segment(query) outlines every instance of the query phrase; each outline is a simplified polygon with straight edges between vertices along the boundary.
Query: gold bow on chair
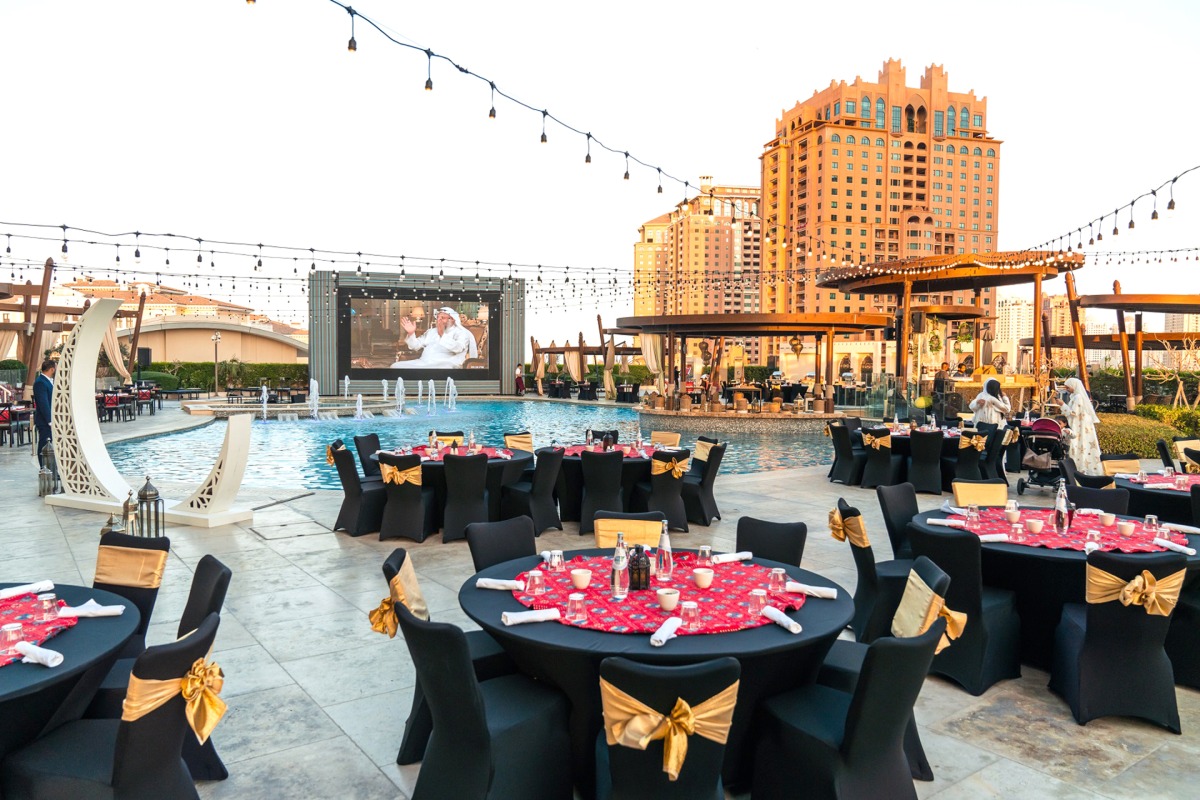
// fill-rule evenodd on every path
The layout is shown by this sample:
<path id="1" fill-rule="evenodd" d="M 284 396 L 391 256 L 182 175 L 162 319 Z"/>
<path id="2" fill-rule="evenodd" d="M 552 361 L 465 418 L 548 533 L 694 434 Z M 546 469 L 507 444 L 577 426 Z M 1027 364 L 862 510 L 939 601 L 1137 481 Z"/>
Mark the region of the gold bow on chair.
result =
<path id="1" fill-rule="evenodd" d="M 1191 474 L 1200 474 L 1200 464 L 1189 462 L 1184 464 L 1186 473 Z"/>
<path id="2" fill-rule="evenodd" d="M 863 433 L 862 437 L 864 446 L 868 446 L 878 450 L 884 447 L 891 449 L 891 434 L 878 437 L 868 433 Z"/>
<path id="3" fill-rule="evenodd" d="M 831 438 L 831 433 L 830 426 L 826 425 L 823 429 L 824 436 L 827 438 Z"/>
<path id="4" fill-rule="evenodd" d="M 398 485 L 405 483 L 410 483 L 416 486 L 422 486 L 422 474 L 420 465 L 402 470 L 400 468 L 384 463 L 380 463 L 380 469 L 384 484 L 390 483 Z"/>
<path id="5" fill-rule="evenodd" d="M 607 743 L 644 751 L 652 740 L 663 739 L 663 771 L 667 773 L 671 781 L 676 781 L 687 756 L 689 736 L 695 734 L 720 744 L 726 743 L 740 685 L 737 681 L 693 708 L 680 697 L 669 715 L 664 715 L 647 706 L 602 678 L 600 684 Z"/>
<path id="6" fill-rule="evenodd" d="M 155 589 L 160 587 L 168 556 L 167 550 L 126 547 L 111 545 L 100 545 L 93 579 L 96 584 Z"/>
<path id="7" fill-rule="evenodd" d="M 839 541 L 845 541 L 848 537 L 852 545 L 862 548 L 871 546 L 861 516 L 853 516 L 844 521 L 837 507 L 830 510 L 828 519 L 831 535 Z"/>
<path id="8" fill-rule="evenodd" d="M 668 461 L 655 459 L 651 461 L 651 476 L 660 475 L 670 471 L 675 479 L 681 479 L 688 469 L 688 459 L 685 459 L 681 462 L 676 459 L 672 459 Z"/>
<path id="9" fill-rule="evenodd" d="M 946 627 L 934 653 L 939 653 L 962 635 L 968 619 L 965 613 L 952 611 L 946 607 L 944 598 L 934 592 L 915 571 L 910 571 L 901 601 L 893 618 L 891 633 L 898 638 L 911 638 L 925 633 L 938 617 L 946 619 Z"/>
<path id="10" fill-rule="evenodd" d="M 204 658 L 199 658 L 182 678 L 165 680 L 143 679 L 131 674 L 123 706 L 122 721 L 133 722 L 160 707 L 181 693 L 185 701 L 185 715 L 198 740 L 203 745 L 225 713 L 227 706 L 218 696 L 223 687 L 224 673 L 216 662 L 205 663 Z"/>
<path id="11" fill-rule="evenodd" d="M 985 450 L 987 441 L 986 437 L 979 435 L 972 436 L 962 435 L 959 441 L 959 449 L 966 449 L 973 446 L 977 451 L 982 452 Z"/>
<path id="12" fill-rule="evenodd" d="M 334 454 L 334 450 L 331 446 L 327 446 L 326 451 L 326 460 L 327 464 L 331 466 L 335 464 Z M 346 449 L 344 445 L 337 447 L 338 452 Z"/>
<path id="13" fill-rule="evenodd" d="M 1148 614 L 1169 616 L 1176 605 L 1187 570 L 1182 570 L 1157 580 L 1147 569 L 1127 582 L 1123 579 L 1089 564 L 1086 573 L 1086 599 L 1089 604 L 1102 603 L 1118 600 L 1124 605 L 1142 605 Z"/>
<path id="14" fill-rule="evenodd" d="M 1020 431 L 1016 428 L 1007 428 L 1001 445 L 1006 447 L 1014 443 L 1020 439 Z"/>
<path id="15" fill-rule="evenodd" d="M 429 620 L 428 608 L 421 591 L 411 559 L 406 556 L 397 574 L 389 582 L 390 595 L 382 600 L 377 608 L 368 612 L 368 617 L 373 631 L 394 638 L 399 629 L 394 606 L 398 603 L 405 606 L 418 619 Z"/>

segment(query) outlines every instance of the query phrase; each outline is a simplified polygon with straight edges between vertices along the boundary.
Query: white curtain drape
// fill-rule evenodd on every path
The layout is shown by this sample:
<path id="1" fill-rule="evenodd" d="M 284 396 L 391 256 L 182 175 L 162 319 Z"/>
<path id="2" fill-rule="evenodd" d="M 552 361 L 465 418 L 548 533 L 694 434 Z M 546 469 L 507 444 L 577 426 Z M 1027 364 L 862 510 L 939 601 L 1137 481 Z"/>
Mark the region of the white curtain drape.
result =
<path id="1" fill-rule="evenodd" d="M 17 331 L 0 331 L 0 360 L 9 358 L 17 337 Z"/>
<path id="2" fill-rule="evenodd" d="M 642 353 L 647 369 L 656 377 L 655 384 L 660 395 L 665 392 L 664 380 L 662 373 L 662 365 L 664 345 L 663 335 L 642 335 L 641 342 Z"/>
<path id="3" fill-rule="evenodd" d="M 115 321 L 107 329 L 103 341 L 104 352 L 113 368 L 122 379 L 127 381 L 131 378 L 124 359 L 121 353 L 116 333 Z"/>
<path id="4" fill-rule="evenodd" d="M 611 400 L 616 398 L 616 388 L 613 376 L 613 369 L 615 361 L 615 348 L 613 339 L 611 335 L 605 352 L 603 377 L 606 397 Z"/>
<path id="5" fill-rule="evenodd" d="M 569 374 L 576 383 L 580 382 L 582 375 L 581 354 L 579 350 L 575 349 L 568 349 L 564 355 L 564 360 Z"/>
<path id="6" fill-rule="evenodd" d="M 535 377 L 536 379 L 536 386 L 538 395 L 543 397 L 544 393 L 543 381 L 545 376 L 546 366 L 545 355 L 539 355 Z"/>
<path id="7" fill-rule="evenodd" d="M 44 330 L 37 350 L 30 360 L 35 368 L 39 368 L 47 350 L 51 349 L 61 336 L 60 332 Z M 60 323 L 65 321 L 67 315 L 61 314 L 46 313 L 44 319 L 44 328 L 49 328 L 55 323 Z M 31 315 L 35 321 L 36 315 Z"/>

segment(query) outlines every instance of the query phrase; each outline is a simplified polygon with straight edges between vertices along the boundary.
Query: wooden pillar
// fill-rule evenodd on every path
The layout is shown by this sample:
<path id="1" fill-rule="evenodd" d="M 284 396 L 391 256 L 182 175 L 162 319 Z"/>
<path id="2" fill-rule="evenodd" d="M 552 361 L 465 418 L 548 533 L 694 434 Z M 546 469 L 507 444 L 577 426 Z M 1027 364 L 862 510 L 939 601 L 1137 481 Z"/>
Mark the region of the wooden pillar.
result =
<path id="1" fill-rule="evenodd" d="M 1123 369 L 1125 378 L 1127 399 L 1126 404 L 1128 410 L 1132 410 L 1135 402 L 1133 381 L 1129 353 L 1129 342 L 1124 311 L 1118 310 L 1117 315 L 1118 329 Z"/>
<path id="2" fill-rule="evenodd" d="M 1078 366 L 1077 373 L 1086 390 L 1090 392 L 1090 382 L 1085 360 L 1085 352 L 1079 314 L 1079 301 L 1073 272 L 1068 271 L 1065 276 L 1068 303 Z"/>
<path id="3" fill-rule="evenodd" d="M 909 354 L 908 339 L 908 332 L 911 328 L 911 281 L 906 279 L 904 283 L 902 299 L 902 311 L 896 328 L 897 344 L 897 362 L 896 366 L 897 386 L 897 391 L 906 396 L 906 390 Z"/>
<path id="4" fill-rule="evenodd" d="M 1135 370 L 1134 392 L 1136 399 L 1136 403 L 1141 404 L 1143 396 L 1143 377 L 1142 360 L 1143 338 L 1143 313 L 1139 311 L 1135 313 L 1135 339 L 1134 358 Z"/>
<path id="5" fill-rule="evenodd" d="M 130 344 L 130 353 L 128 361 L 127 370 L 131 376 L 134 374 L 134 367 L 137 361 L 137 355 L 144 308 L 146 300 L 146 292 L 141 292 L 139 299 L 136 321 Z"/>
<path id="6" fill-rule="evenodd" d="M 973 329 L 973 346 L 974 366 L 976 370 L 982 367 L 981 361 L 982 353 L 982 341 L 981 336 L 982 318 L 977 318 L 972 321 Z M 974 304 L 977 308 L 981 307 L 981 298 L 982 290 L 979 288 L 974 288 Z"/>
<path id="7" fill-rule="evenodd" d="M 681 372 L 680 385 L 681 391 L 686 378 L 688 365 L 687 340 L 687 336 L 680 336 L 680 366 Z"/>
<path id="8" fill-rule="evenodd" d="M 1035 385 L 1038 389 L 1034 396 L 1040 396 L 1040 388 L 1042 384 L 1041 322 L 1042 304 L 1042 275 L 1039 273 L 1034 275 L 1034 297 L 1033 301 L 1034 307 L 1033 353 L 1032 373 L 1035 381 Z"/>
<path id="9" fill-rule="evenodd" d="M 27 362 L 27 376 L 24 389 L 24 399 L 31 399 L 33 384 L 37 374 L 43 357 L 42 353 L 36 352 L 40 345 L 41 337 L 44 330 L 46 309 L 49 301 L 49 294 L 52 282 L 54 263 L 52 259 L 47 259 L 45 263 L 34 330 L 30 339 L 28 347 L 30 357 Z M 26 314 L 26 324 L 30 320 Z"/>
<path id="10" fill-rule="evenodd" d="M 830 328 L 827 333 L 826 365 L 827 383 L 827 393 L 824 405 L 824 409 L 826 413 L 833 413 L 834 409 L 834 403 L 833 390 L 835 372 L 834 359 L 834 353 L 835 329 Z"/>

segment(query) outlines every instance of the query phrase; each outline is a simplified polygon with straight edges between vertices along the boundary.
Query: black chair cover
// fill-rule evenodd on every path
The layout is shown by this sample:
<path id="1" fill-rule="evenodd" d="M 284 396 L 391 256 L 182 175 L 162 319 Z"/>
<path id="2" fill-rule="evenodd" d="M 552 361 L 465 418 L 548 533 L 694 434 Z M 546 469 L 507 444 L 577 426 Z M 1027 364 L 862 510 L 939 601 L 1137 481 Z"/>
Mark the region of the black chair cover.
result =
<path id="1" fill-rule="evenodd" d="M 984 456 L 980 463 L 981 473 L 985 479 L 1002 479 L 1007 486 L 1008 482 L 1003 462 L 1004 447 L 1003 443 L 1007 428 L 999 428 L 988 435 L 988 441 Z"/>
<path id="2" fill-rule="evenodd" d="M 700 476 L 695 478 L 690 472 L 684 476 L 684 482 L 681 491 L 688 521 L 708 527 L 713 519 L 721 519 L 721 515 L 715 499 L 713 489 L 720 466 L 728 444 L 715 444 L 709 451 L 707 461 Z M 697 460 L 693 458 L 693 466 Z M 704 437 L 699 438 L 704 441 Z"/>
<path id="3" fill-rule="evenodd" d="M 365 483 L 361 480 L 354 462 L 354 457 L 348 449 L 339 449 L 335 447 L 332 451 L 334 461 L 344 493 L 344 498 L 333 530 L 345 530 L 353 536 L 359 536 L 379 531 L 381 526 L 384 508 L 387 500 L 387 495 L 381 482 L 372 481 Z"/>
<path id="4" fill-rule="evenodd" d="M 852 447 L 849 425 L 842 425 L 830 425 L 828 429 L 833 443 L 835 462 L 834 467 L 829 477 L 830 481 L 850 486 L 860 485 L 868 458 L 866 450 Z"/>
<path id="5" fill-rule="evenodd" d="M 93 587 L 113 592 L 127 599 L 136 605 L 140 614 L 140 619 L 137 629 L 121 651 L 117 658 L 133 658 L 145 650 L 145 637 L 159 591 L 158 587 L 153 588 L 135 587 L 93 581 Z M 102 534 L 99 545 L 103 546 L 166 551 L 170 551 L 170 539 L 166 537 L 143 537 L 113 532 Z"/>
<path id="6" fill-rule="evenodd" d="M 379 436 L 373 432 L 362 436 L 354 436 L 353 440 L 365 479 L 376 478 L 382 480 L 381 473 L 378 462 L 369 457 L 381 450 L 381 446 Z"/>
<path id="7" fill-rule="evenodd" d="M 601 441 L 606 434 L 611 437 L 611 443 L 615 444 L 618 442 L 619 432 L 617 429 L 607 430 L 592 429 L 592 435 L 594 440 Z"/>
<path id="8" fill-rule="evenodd" d="M 917 492 L 941 494 L 943 485 L 942 472 L 942 452 L 944 437 L 941 431 L 912 431 L 910 438 L 910 454 L 907 471 L 907 480 Z"/>
<path id="9" fill-rule="evenodd" d="M 978 696 L 998 680 L 1020 677 L 1020 621 L 1015 610 L 1013 592 L 982 586 L 980 540 L 975 533 L 947 528 L 934 531 L 914 526 L 910 531 L 914 555 L 928 557 L 951 577 L 951 585 L 945 601 L 949 608 L 967 615 L 968 621 L 962 635 L 933 659 L 932 671 L 958 683 L 971 694 Z"/>
<path id="10" fill-rule="evenodd" d="M 1165 647 L 1172 664 L 1176 683 L 1194 688 L 1200 688 L 1200 581 L 1193 581 L 1184 587 L 1171 619 Z M 1194 525 L 1200 525 L 1200 485 L 1192 487 L 1190 496 Z"/>
<path id="11" fill-rule="evenodd" d="M 900 455 L 893 453 L 892 447 L 863 447 L 866 458 L 861 480 L 859 485 L 863 488 L 874 488 L 880 485 L 892 485 L 899 482 L 904 459 Z M 890 430 L 885 427 L 880 428 L 864 429 L 864 436 L 869 434 L 877 438 L 889 436 Z"/>
<path id="12" fill-rule="evenodd" d="M 672 781 L 663 770 L 663 740 L 654 740 L 643 750 L 608 744 L 603 729 L 597 737 L 597 800 L 616 798 L 628 800 L 723 800 L 725 796 L 720 775 L 725 751 L 725 745 L 695 734 L 688 736 L 687 756 L 677 780 Z M 659 713 L 669 716 L 680 698 L 693 708 L 727 688 L 740 678 L 741 669 L 738 660 L 728 657 L 686 666 L 650 666 L 618 657 L 609 657 L 600 663 L 600 677 Z"/>
<path id="13" fill-rule="evenodd" d="M 653 473 L 653 462 L 663 462 L 688 460 L 691 452 L 685 449 L 675 451 L 657 451 L 653 453 L 651 474 L 648 481 L 639 482 L 635 487 L 631 504 L 632 510 L 660 511 L 665 514 L 671 529 L 688 532 L 688 523 L 686 510 L 682 497 L 683 476 L 676 478 L 671 470 L 655 475 Z"/>
<path id="14" fill-rule="evenodd" d="M 915 489 L 911 483 L 903 483 L 893 486 L 882 486 L 875 488 L 894 558 L 912 559 L 912 549 L 908 534 L 908 525 L 919 510 Z"/>
<path id="15" fill-rule="evenodd" d="M 527 516 L 533 519 L 535 536 L 549 528 L 563 529 L 555 498 L 555 491 L 565 451 L 560 449 L 544 448 L 537 452 L 537 463 L 529 480 L 523 480 L 502 488 L 501 515 L 505 519 L 518 516 Z"/>
<path id="16" fill-rule="evenodd" d="M 743 515 L 737 522 L 735 551 L 751 551 L 756 557 L 800 566 L 808 532 L 806 522 L 787 523 L 762 520 Z"/>
<path id="17" fill-rule="evenodd" d="M 1129 490 L 1124 489 L 1096 489 L 1080 486 L 1067 486 L 1068 501 L 1074 504 L 1079 508 L 1090 508 L 1119 515 L 1127 515 L 1130 496 Z"/>
<path id="18" fill-rule="evenodd" d="M 873 547 L 857 547 L 848 538 L 857 573 L 857 579 L 854 597 L 855 612 L 850 626 L 858 641 L 870 643 L 890 629 L 891 618 L 902 597 L 907 576 L 912 566 L 911 558 L 878 562 L 874 560 Z M 860 511 L 839 498 L 838 508 L 843 520 L 861 516 Z"/>
<path id="19" fill-rule="evenodd" d="M 1163 647 L 1171 620 L 1169 616 L 1148 614 L 1142 605 L 1128 605 L 1116 600 L 1103 603 L 1065 604 L 1056 634 L 1049 688 L 1063 697 L 1079 725 L 1104 716 L 1132 716 L 1150 720 L 1177 734 L 1181 733 L 1172 666 Z M 1148 570 L 1158 581 L 1187 567 L 1183 554 L 1169 553 L 1136 556 L 1098 551 L 1088 555 L 1088 564 L 1128 582 Z"/>
<path id="20" fill-rule="evenodd" d="M 383 484 L 386 499 L 379 531 L 380 540 L 403 538 L 422 543 L 434 529 L 435 492 L 432 487 L 404 482 Z M 378 456 L 379 462 L 403 471 L 421 466 L 420 455 L 396 455 L 382 451 Z"/>
<path id="21" fill-rule="evenodd" d="M 504 561 L 537 554 L 533 522 L 529 517 L 522 516 L 497 522 L 479 522 L 471 523 L 466 526 L 466 536 L 476 573 Z"/>
<path id="22" fill-rule="evenodd" d="M 443 527 L 443 543 L 464 538 L 466 525 L 473 522 L 488 522 L 488 491 L 486 487 L 488 456 L 481 453 L 467 456 L 447 455 L 443 457 L 446 486 L 446 502 Z"/>
<path id="23" fill-rule="evenodd" d="M 624 455 L 621 451 L 595 452 L 585 450 L 580 454 L 582 475 L 584 484 L 581 507 L 580 530 L 581 535 L 594 532 L 592 522 L 596 512 L 601 510 L 616 511 L 623 510 L 621 479 L 622 481 Z"/>
<path id="24" fill-rule="evenodd" d="M 974 447 L 958 448 L 956 443 L 955 457 L 947 457 L 943 459 L 943 473 L 944 487 L 949 491 L 950 484 L 955 480 L 981 481 L 985 479 L 981 467 L 981 461 L 985 458 L 986 448 L 982 453 Z"/>
<path id="25" fill-rule="evenodd" d="M 432 727 L 412 800 L 453 800 L 480 799 L 563 800 L 572 796 L 569 739 L 563 732 L 567 730 L 569 710 L 566 698 L 556 690 L 518 674 L 479 682 L 474 674 L 468 644 L 463 632 L 453 625 L 420 621 L 402 606 L 395 610 L 432 718 Z"/>
<path id="26" fill-rule="evenodd" d="M 693 458 L 690 463 L 688 472 L 686 478 L 691 479 L 699 479 L 703 477 L 709 461 Z M 697 436 L 698 442 L 703 442 L 715 445 L 719 443 L 719 439 L 703 436 Z M 695 522 L 696 520 L 689 518 L 689 521 Z"/>
<path id="27" fill-rule="evenodd" d="M 457 439 L 462 440 L 466 437 L 463 431 L 448 431 L 430 430 L 429 435 L 442 440 Z"/>

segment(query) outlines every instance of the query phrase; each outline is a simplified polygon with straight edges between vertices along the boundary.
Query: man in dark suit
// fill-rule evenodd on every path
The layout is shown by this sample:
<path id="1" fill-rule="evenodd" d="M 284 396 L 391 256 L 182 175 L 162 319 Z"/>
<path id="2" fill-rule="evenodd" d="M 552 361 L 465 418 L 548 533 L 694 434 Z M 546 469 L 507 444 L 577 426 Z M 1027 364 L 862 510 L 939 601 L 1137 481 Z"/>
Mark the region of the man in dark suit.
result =
<path id="1" fill-rule="evenodd" d="M 56 362 L 50 359 L 45 359 L 41 366 L 41 372 L 34 381 L 33 395 L 36 406 L 34 421 L 38 436 L 38 454 L 39 466 L 43 464 L 42 447 L 52 439 L 51 428 L 51 408 L 53 393 L 53 380 L 56 370 Z"/>

